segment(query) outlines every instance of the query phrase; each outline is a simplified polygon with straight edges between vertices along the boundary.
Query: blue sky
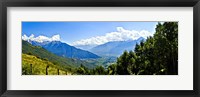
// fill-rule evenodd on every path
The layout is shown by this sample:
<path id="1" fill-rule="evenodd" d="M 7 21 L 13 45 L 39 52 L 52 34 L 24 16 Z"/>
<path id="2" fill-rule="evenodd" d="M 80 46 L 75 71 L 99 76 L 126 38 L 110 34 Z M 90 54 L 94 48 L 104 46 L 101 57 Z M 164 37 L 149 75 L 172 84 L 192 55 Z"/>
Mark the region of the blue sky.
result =
<path id="1" fill-rule="evenodd" d="M 42 36 L 51 37 L 54 35 L 60 35 L 61 41 L 71 44 L 74 42 L 85 39 L 90 39 L 91 37 L 104 36 L 107 34 L 105 33 L 117 32 L 121 31 L 120 29 L 128 33 L 130 31 L 135 30 L 133 31 L 138 31 L 139 34 L 141 30 L 142 31 L 147 31 L 151 33 L 154 33 L 155 31 L 155 27 L 158 22 L 22 22 L 22 35 L 30 36 L 32 33 L 34 36 L 35 37 Z M 100 39 L 103 37 L 99 38 Z"/>

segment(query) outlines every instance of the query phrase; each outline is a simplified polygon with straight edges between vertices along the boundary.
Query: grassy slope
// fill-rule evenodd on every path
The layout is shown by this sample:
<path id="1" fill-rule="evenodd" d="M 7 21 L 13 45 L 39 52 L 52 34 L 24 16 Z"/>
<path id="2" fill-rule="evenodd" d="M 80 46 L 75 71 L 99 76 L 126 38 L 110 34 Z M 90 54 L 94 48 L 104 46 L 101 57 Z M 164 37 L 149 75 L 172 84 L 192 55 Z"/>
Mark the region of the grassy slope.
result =
<path id="1" fill-rule="evenodd" d="M 68 70 L 71 68 L 72 69 L 76 67 L 78 67 L 82 64 L 87 67 L 89 68 L 93 68 L 94 66 L 84 61 L 79 60 L 77 59 L 73 59 L 61 57 L 56 55 L 52 53 L 51 53 L 45 49 L 41 47 L 37 46 L 33 46 L 29 43 L 25 41 L 22 40 L 22 53 L 26 54 L 30 53 L 35 56 L 36 56 L 41 59 L 47 59 L 53 63 L 57 65 L 62 66 L 62 68 L 64 68 Z"/>
<path id="2" fill-rule="evenodd" d="M 47 65 L 49 66 L 48 70 L 48 74 L 51 75 L 58 75 L 58 68 L 59 70 L 59 74 L 62 75 L 70 74 L 69 70 L 68 72 L 61 67 L 58 66 L 47 60 L 43 60 L 32 55 L 22 54 L 22 74 L 25 75 L 46 75 L 46 69 Z M 32 64 L 32 74 L 31 72 L 31 68 L 30 70 L 31 65 L 29 64 Z"/>

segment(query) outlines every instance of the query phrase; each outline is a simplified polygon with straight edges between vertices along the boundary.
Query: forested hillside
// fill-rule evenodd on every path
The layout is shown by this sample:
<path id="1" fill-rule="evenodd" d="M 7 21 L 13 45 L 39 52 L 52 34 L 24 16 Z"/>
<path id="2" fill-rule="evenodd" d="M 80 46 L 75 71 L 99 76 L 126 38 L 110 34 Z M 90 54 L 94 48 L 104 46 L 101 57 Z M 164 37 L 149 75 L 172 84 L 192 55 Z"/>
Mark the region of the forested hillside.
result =
<path id="1" fill-rule="evenodd" d="M 26 75 L 33 74 L 33 75 L 40 74 L 46 74 L 47 69 L 48 67 L 49 74 L 58 74 L 58 70 L 60 75 L 61 74 L 84 75 L 178 75 L 178 22 L 166 22 L 162 23 L 157 23 L 155 30 L 155 35 L 147 37 L 147 39 L 138 42 L 134 45 L 135 49 L 128 51 L 125 50 L 122 55 L 120 55 L 114 63 L 110 58 L 101 58 L 97 60 L 80 60 L 73 58 L 69 58 L 61 57 L 49 52 L 45 49 L 41 47 L 37 46 L 33 46 L 29 43 L 25 41 L 22 41 L 22 70 L 23 70 L 22 74 Z M 106 66 L 102 64 L 106 62 Z M 102 60 L 106 59 L 106 61 Z"/>

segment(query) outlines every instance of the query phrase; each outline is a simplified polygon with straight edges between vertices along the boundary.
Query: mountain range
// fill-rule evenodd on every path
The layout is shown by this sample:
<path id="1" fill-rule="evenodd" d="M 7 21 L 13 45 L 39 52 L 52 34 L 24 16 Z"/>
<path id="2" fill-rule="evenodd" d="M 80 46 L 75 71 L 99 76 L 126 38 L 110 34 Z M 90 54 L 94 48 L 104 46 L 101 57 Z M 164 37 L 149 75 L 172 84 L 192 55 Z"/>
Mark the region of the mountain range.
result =
<path id="1" fill-rule="evenodd" d="M 86 59 L 95 59 L 103 57 L 110 57 L 108 56 L 116 57 L 120 56 L 125 50 L 130 51 L 130 50 L 134 50 L 136 43 L 138 43 L 146 39 L 142 37 L 141 37 L 136 40 L 118 41 L 114 41 L 108 42 L 104 44 L 98 45 L 94 47 L 93 47 L 86 45 L 81 47 L 87 48 L 87 50 L 80 49 L 79 47 L 72 46 L 67 44 L 60 41 L 46 41 L 42 42 L 30 41 L 31 40 L 27 41 L 34 46 L 39 46 L 43 48 L 56 55 L 63 57 L 69 58 Z M 88 49 L 89 47 L 91 49 Z"/>
<path id="2" fill-rule="evenodd" d="M 100 45 L 97 46 L 89 50 L 91 52 L 96 54 L 100 56 L 116 56 L 114 57 L 118 56 L 117 57 L 121 55 L 125 50 L 130 51 L 130 50 L 134 50 L 136 43 L 139 43 L 143 40 L 145 40 L 145 38 L 141 37 L 136 40 L 120 41 L 107 42 L 107 43 Z"/>
<path id="3" fill-rule="evenodd" d="M 42 42 L 30 41 L 28 42 L 35 46 L 40 46 L 44 48 L 50 52 L 51 52 L 59 56 L 70 58 L 85 59 L 94 59 L 99 58 L 101 57 L 97 55 L 85 50 L 79 49 L 73 46 L 71 46 L 67 44 L 60 41 L 54 41 L 48 42 L 50 41 Z"/>
<path id="4" fill-rule="evenodd" d="M 106 44 L 99 45 L 88 50 L 83 50 L 73 46 L 67 44 L 60 41 L 46 41 L 42 42 L 30 41 L 31 40 L 27 41 L 22 40 L 22 53 L 37 56 L 37 57 L 42 59 L 46 59 L 55 64 L 59 64 L 60 66 L 64 66 L 64 68 L 71 68 L 76 67 L 81 65 L 81 64 L 89 68 L 93 68 L 99 64 L 105 65 L 105 66 L 116 61 L 116 58 L 120 56 L 125 50 L 130 51 L 130 50 L 134 50 L 136 43 L 138 43 L 145 39 L 142 37 L 140 37 L 140 38 L 136 40 L 120 41 L 115 41 L 104 43 Z"/>
<path id="5" fill-rule="evenodd" d="M 22 41 L 22 53 L 25 54 L 37 56 L 37 58 L 38 58 L 50 61 L 51 62 L 54 64 L 58 65 L 65 68 L 74 68 L 80 66 L 81 64 L 89 68 L 93 68 L 96 66 L 94 65 L 89 63 L 83 60 L 82 60 L 71 58 L 59 57 L 61 56 L 56 55 L 51 52 L 47 51 L 47 50 L 40 46 L 34 46 L 28 42 L 23 40 Z"/>

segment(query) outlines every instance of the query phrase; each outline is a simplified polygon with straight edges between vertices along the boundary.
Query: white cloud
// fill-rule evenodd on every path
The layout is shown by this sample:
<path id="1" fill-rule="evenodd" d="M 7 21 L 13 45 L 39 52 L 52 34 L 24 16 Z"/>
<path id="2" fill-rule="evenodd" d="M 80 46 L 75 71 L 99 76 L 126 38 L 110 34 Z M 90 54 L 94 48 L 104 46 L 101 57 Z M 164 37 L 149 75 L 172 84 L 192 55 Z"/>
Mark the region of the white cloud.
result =
<path id="1" fill-rule="evenodd" d="M 76 41 L 71 44 L 75 46 L 84 45 L 98 45 L 103 44 L 107 42 L 116 41 L 122 41 L 131 40 L 135 40 L 141 37 L 146 38 L 149 36 L 153 36 L 153 33 L 150 32 L 145 30 L 138 31 L 134 30 L 127 30 L 122 27 L 117 27 L 117 31 L 115 32 L 106 33 L 104 36 L 97 36 L 86 39 L 84 39 L 77 41 Z"/>
<path id="2" fill-rule="evenodd" d="M 53 35 L 53 36 L 49 38 L 50 37 L 43 36 L 39 35 L 41 36 L 35 37 L 32 33 L 29 37 L 24 34 L 22 37 L 23 40 L 30 41 L 42 42 L 47 41 L 60 41 L 60 35 Z"/>

